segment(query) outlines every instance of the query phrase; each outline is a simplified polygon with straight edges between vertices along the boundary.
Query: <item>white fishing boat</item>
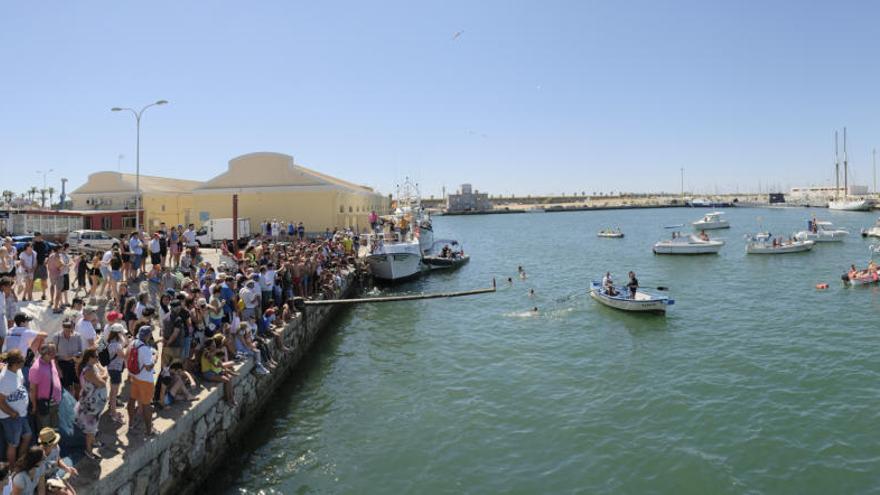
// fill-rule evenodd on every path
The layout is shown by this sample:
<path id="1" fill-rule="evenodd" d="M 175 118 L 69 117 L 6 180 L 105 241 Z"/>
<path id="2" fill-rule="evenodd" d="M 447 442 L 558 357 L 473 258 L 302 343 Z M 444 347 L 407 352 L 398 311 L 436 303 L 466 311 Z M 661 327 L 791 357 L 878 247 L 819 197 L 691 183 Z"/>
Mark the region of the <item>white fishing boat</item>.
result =
<path id="1" fill-rule="evenodd" d="M 760 233 L 753 236 L 747 236 L 746 254 L 783 254 L 796 253 L 810 251 L 816 243 L 810 240 L 782 240 L 775 243 L 769 233 Z"/>
<path id="2" fill-rule="evenodd" d="M 699 220 L 692 223 L 693 227 L 698 230 L 713 230 L 730 228 L 729 222 L 723 218 L 724 212 L 712 212 L 706 214 Z"/>
<path id="3" fill-rule="evenodd" d="M 597 233 L 597 237 L 604 238 L 624 238 L 624 234 L 619 228 L 615 230 L 609 229 L 603 229 Z"/>
<path id="4" fill-rule="evenodd" d="M 421 205 L 418 186 L 407 177 L 397 191 L 397 206 L 392 215 L 382 218 L 391 230 L 379 233 L 367 235 L 368 251 L 366 261 L 374 277 L 378 279 L 392 282 L 406 279 L 420 274 L 423 268 L 422 257 L 430 252 L 434 244 L 432 227 L 430 218 Z"/>
<path id="5" fill-rule="evenodd" d="M 373 276 L 378 279 L 388 281 L 398 281 L 413 277 L 421 273 L 422 266 L 421 262 L 422 256 L 419 241 L 411 236 L 401 238 L 400 234 L 371 234 L 366 236 L 370 251 L 365 258 Z"/>
<path id="6" fill-rule="evenodd" d="M 863 237 L 880 237 L 880 219 L 878 219 L 872 227 L 864 229 L 860 232 Z"/>
<path id="7" fill-rule="evenodd" d="M 679 254 L 683 255 L 710 254 L 717 254 L 724 245 L 724 241 L 716 240 L 704 239 L 694 235 L 685 235 L 675 232 L 672 239 L 663 240 L 654 244 L 653 251 L 656 254 Z"/>
<path id="8" fill-rule="evenodd" d="M 630 297 L 630 291 L 623 287 L 616 289 L 617 295 L 609 295 L 600 282 L 594 281 L 591 284 L 590 294 L 593 299 L 602 304 L 613 308 L 625 311 L 645 313 L 665 314 L 667 307 L 674 304 L 674 300 L 664 296 L 653 295 L 640 289 L 637 290 L 634 298 Z"/>
<path id="9" fill-rule="evenodd" d="M 809 240 L 816 242 L 842 242 L 850 233 L 845 230 L 835 228 L 832 223 L 828 221 L 808 220 L 808 226 L 807 230 L 801 231 L 796 234 L 795 238 L 802 241 Z"/>

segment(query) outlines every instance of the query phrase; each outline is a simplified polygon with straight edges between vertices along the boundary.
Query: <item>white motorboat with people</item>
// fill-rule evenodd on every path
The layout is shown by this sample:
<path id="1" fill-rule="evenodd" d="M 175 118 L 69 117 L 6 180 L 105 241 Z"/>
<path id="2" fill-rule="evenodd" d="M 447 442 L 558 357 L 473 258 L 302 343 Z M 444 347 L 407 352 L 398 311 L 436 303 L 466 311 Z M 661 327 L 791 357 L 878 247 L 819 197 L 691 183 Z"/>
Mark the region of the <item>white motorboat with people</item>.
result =
<path id="1" fill-rule="evenodd" d="M 753 235 L 746 235 L 746 254 L 783 254 L 796 253 L 810 251 L 816 243 L 810 240 L 798 240 L 791 237 L 787 238 L 780 238 L 772 236 L 772 234 L 763 232 Z"/>
<path id="2" fill-rule="evenodd" d="M 630 272 L 630 281 L 624 287 L 615 287 L 608 272 L 602 282 L 592 281 L 589 295 L 596 301 L 606 306 L 625 311 L 644 313 L 665 314 L 668 306 L 673 305 L 674 300 L 666 296 L 655 295 L 642 290 L 638 286 L 638 282 L 633 272 Z"/>
<path id="3" fill-rule="evenodd" d="M 811 240 L 817 242 L 841 242 L 849 235 L 848 231 L 835 228 L 831 222 L 817 220 L 814 218 L 807 221 L 807 230 L 798 232 L 794 237 L 798 240 Z"/>
<path id="4" fill-rule="evenodd" d="M 427 255 L 423 256 L 423 263 L 433 270 L 442 269 L 454 269 L 468 263 L 470 258 L 464 251 L 460 243 L 455 240 L 437 240 L 430 251 L 439 253 L 435 255 Z M 438 248 L 435 246 L 443 246 Z"/>
<path id="5" fill-rule="evenodd" d="M 423 270 L 422 258 L 434 246 L 432 225 L 429 217 L 422 207 L 417 186 L 407 177 L 403 185 L 398 187 L 396 207 L 391 215 L 384 216 L 376 231 L 366 236 L 368 251 L 366 255 L 366 261 L 374 277 L 386 281 L 398 281 L 418 275 Z"/>
<path id="6" fill-rule="evenodd" d="M 672 239 L 662 240 L 654 244 L 653 251 L 656 254 L 717 254 L 726 242 L 720 240 L 711 240 L 705 232 L 702 232 L 698 235 L 693 234 L 687 235 L 683 235 L 675 230 L 672 234 Z"/>
<path id="7" fill-rule="evenodd" d="M 880 219 L 878 219 L 872 227 L 866 229 L 862 229 L 861 233 L 862 237 L 880 237 Z"/>
<path id="8" fill-rule="evenodd" d="M 596 235 L 601 238 L 623 238 L 624 234 L 619 227 L 615 229 L 608 228 L 601 230 Z"/>
<path id="9" fill-rule="evenodd" d="M 419 242 L 422 254 L 429 254 L 434 243 L 433 234 L 433 228 L 429 213 L 422 205 L 418 185 L 406 177 L 402 185 L 397 185 L 397 198 L 392 220 L 392 224 L 400 226 L 401 230 L 412 230 L 413 235 Z"/>
<path id="10" fill-rule="evenodd" d="M 712 212 L 704 215 L 703 218 L 692 223 L 695 229 L 700 230 L 713 230 L 730 228 L 729 222 L 723 218 L 724 212 Z"/>
<path id="11" fill-rule="evenodd" d="M 418 239 L 414 238 L 411 233 L 394 232 L 384 233 L 370 234 L 361 237 L 366 239 L 368 252 L 365 258 L 373 277 L 378 279 L 392 282 L 407 279 L 417 275 L 421 272 L 422 264 L 422 255 Z"/>

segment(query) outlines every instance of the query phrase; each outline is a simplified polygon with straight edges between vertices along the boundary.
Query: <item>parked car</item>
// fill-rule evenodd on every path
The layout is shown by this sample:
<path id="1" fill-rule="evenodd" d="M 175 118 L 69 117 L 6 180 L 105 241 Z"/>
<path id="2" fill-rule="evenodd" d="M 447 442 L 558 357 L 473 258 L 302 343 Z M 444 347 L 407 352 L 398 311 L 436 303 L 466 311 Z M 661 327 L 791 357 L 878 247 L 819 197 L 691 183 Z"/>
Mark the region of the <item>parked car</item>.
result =
<path id="1" fill-rule="evenodd" d="M 13 236 L 12 238 L 14 247 L 19 253 L 23 251 L 27 243 L 33 242 L 34 236 L 32 235 L 23 235 L 19 236 Z M 52 249 L 59 244 L 51 241 L 46 241 L 48 249 Z"/>
<path id="2" fill-rule="evenodd" d="M 110 249 L 114 243 L 121 242 L 104 231 L 94 230 L 77 230 L 69 233 L 67 239 L 71 249 L 78 251 L 105 251 Z"/>

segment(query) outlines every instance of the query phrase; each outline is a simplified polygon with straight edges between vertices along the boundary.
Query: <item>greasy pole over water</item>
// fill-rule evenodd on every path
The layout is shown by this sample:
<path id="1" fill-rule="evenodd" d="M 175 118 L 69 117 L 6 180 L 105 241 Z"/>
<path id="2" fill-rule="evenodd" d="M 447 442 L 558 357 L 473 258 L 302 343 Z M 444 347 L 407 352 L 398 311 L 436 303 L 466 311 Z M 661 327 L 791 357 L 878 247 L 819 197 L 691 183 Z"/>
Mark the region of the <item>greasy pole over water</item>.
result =
<path id="1" fill-rule="evenodd" d="M 428 299 L 460 297 L 487 293 L 491 293 L 496 291 L 494 278 L 492 287 L 465 291 L 422 294 L 417 294 L 393 296 L 367 298 L 347 299 L 319 300 L 304 301 L 304 306 L 332 305 L 339 304 L 351 304 L 374 303 L 402 301 Z"/>

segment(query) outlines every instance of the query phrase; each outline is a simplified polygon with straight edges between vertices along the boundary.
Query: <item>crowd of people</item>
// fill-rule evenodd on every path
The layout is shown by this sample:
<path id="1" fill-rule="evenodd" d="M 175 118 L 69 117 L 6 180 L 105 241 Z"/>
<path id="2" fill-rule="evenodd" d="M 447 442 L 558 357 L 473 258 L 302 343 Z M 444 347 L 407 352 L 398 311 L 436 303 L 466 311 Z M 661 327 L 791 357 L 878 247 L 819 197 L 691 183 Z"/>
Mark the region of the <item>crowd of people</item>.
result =
<path id="1" fill-rule="evenodd" d="M 81 441 L 83 455 L 94 460 L 101 459 L 101 445 L 97 438 L 102 415 L 133 433 L 149 438 L 157 433 L 153 425 L 154 410 L 193 400 L 204 385 L 222 385 L 227 403 L 236 406 L 233 384 L 240 362 L 252 359 L 254 373 L 264 375 L 274 371 L 280 353 L 288 350 L 282 339 L 282 326 L 295 317 L 294 298 L 334 296 L 343 283 L 345 274 L 354 267 L 356 234 L 341 232 L 307 239 L 300 223 L 294 235 L 274 235 L 283 227 L 293 230 L 293 224 L 264 223 L 263 230 L 241 252 L 224 243 L 218 267 L 205 260 L 195 240 L 193 226 L 166 229 L 164 225 L 150 235 L 134 232 L 105 252 L 71 254 L 64 244 L 50 250 L 39 234 L 18 254 L 8 239 L 0 251 L 0 331 L 3 353 L 0 358 L 0 419 L 8 477 L 13 493 L 29 494 L 47 487 L 72 493 L 72 486 L 58 477 L 78 473 L 50 449 Z M 30 304 L 41 304 L 63 313 L 60 332 L 44 332 L 21 307 Z M 68 397 L 73 402 L 76 430 L 70 441 L 59 429 L 59 412 Z M 34 284 L 45 273 L 50 284 L 38 284 L 44 302 L 34 302 Z M 120 411 L 124 395 L 126 415 Z"/>

